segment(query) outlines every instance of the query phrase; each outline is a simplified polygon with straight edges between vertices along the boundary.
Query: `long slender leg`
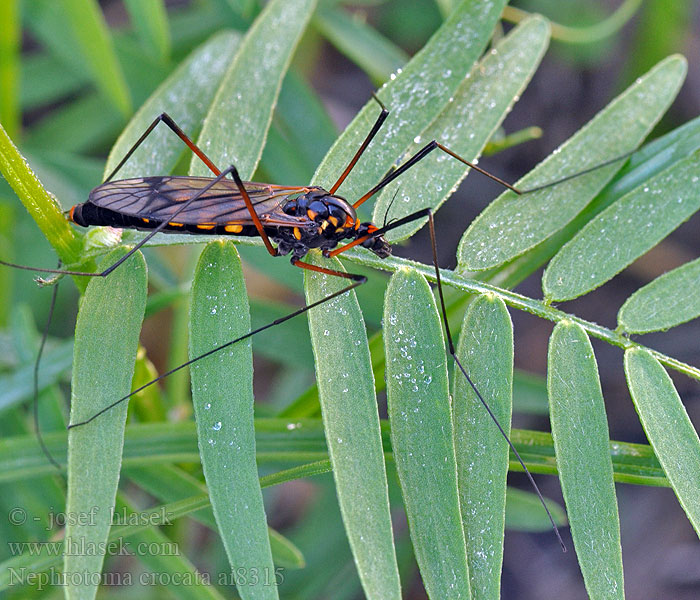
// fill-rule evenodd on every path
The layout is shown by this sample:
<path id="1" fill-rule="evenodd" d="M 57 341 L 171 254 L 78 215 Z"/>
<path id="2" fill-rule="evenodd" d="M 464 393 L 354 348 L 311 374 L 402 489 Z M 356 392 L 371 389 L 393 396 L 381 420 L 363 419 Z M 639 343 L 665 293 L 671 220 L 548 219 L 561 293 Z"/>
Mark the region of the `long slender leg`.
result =
<path id="1" fill-rule="evenodd" d="M 440 150 L 480 173 L 519 195 L 530 193 L 551 187 L 591 172 L 629 157 L 633 152 L 624 154 L 579 172 L 532 188 L 525 189 L 517 188 L 475 164 L 465 159 L 447 147 L 434 140 L 427 144 L 409 159 L 397 168 L 388 174 L 375 186 L 354 203 L 354 208 L 358 207 L 410 168 L 419 162 L 435 149 Z"/>
<path id="2" fill-rule="evenodd" d="M 338 179 L 329 190 L 329 194 L 334 194 L 350 173 L 363 153 L 377 133 L 388 116 L 389 112 L 377 96 L 373 94 L 373 98 L 378 102 L 382 109 L 382 110 L 371 130 L 350 162 Z"/>
<path id="3" fill-rule="evenodd" d="M 519 194 L 523 192 L 510 184 L 460 156 L 445 146 L 434 140 L 426 145 L 409 159 L 382 179 L 381 181 L 352 205 L 356 208 L 358 207 L 410 168 L 419 162 L 435 149 L 439 149 L 473 169 L 497 182 L 508 189 Z"/>
<path id="4" fill-rule="evenodd" d="M 231 168 L 232 176 L 242 196 L 248 210 L 255 225 L 257 231 L 270 255 L 273 256 L 278 256 L 278 251 L 272 244 L 256 212 L 248 194 L 236 168 L 232 164 Z"/>
<path id="5" fill-rule="evenodd" d="M 270 328 L 285 322 L 350 291 L 366 282 L 366 277 L 318 267 L 298 260 L 292 263 L 303 268 L 345 278 L 352 279 L 352 283 L 342 289 L 315 302 L 304 306 L 289 314 L 251 331 L 237 338 L 213 348 L 205 353 L 186 362 L 166 372 L 141 386 L 124 397 L 118 399 L 84 421 L 69 424 L 68 429 L 85 425 L 91 422 L 114 407 L 127 400 L 132 396 L 174 373 L 220 351 Z"/>
<path id="6" fill-rule="evenodd" d="M 215 175 L 219 175 L 221 171 L 214 164 L 206 155 L 182 130 L 168 114 L 164 112 L 157 117 L 153 121 L 122 159 L 106 179 L 104 183 L 111 181 L 118 171 L 127 161 L 141 144 L 147 138 L 157 125 L 161 121 L 167 125 L 192 151 L 195 155 L 199 157 Z"/>

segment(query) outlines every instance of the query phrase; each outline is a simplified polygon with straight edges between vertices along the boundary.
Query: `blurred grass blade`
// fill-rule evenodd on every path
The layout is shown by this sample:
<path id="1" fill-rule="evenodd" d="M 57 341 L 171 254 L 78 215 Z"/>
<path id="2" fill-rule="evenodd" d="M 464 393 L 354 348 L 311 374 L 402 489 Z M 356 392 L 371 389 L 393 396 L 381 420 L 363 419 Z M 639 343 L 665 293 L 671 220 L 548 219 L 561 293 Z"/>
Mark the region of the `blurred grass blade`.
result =
<path id="1" fill-rule="evenodd" d="M 506 529 L 521 531 L 550 533 L 551 529 L 551 524 L 536 494 L 516 488 L 509 487 L 506 491 L 506 500 L 505 523 Z M 567 523 L 566 512 L 558 503 L 545 497 L 545 502 L 558 527 L 564 527 Z"/>
<path id="2" fill-rule="evenodd" d="M 625 354 L 625 371 L 631 395 L 648 439 L 696 533 L 700 535 L 700 446 L 700 441 L 669 375 L 662 366 L 646 349 L 630 349 Z"/>
<path id="3" fill-rule="evenodd" d="M 256 438 L 257 456 L 259 464 L 272 464 L 314 461 L 303 468 L 289 469 L 282 474 L 287 478 L 280 480 L 277 475 L 261 477 L 261 486 L 275 485 L 285 481 L 314 475 L 330 470 L 322 424 L 316 419 L 295 420 L 258 418 L 256 422 Z M 136 467 L 169 463 L 196 462 L 200 460 L 198 450 L 194 422 L 131 425 L 126 431 L 123 458 L 124 467 Z M 658 461 L 649 445 L 610 441 L 610 448 L 616 481 L 620 482 L 665 487 L 669 484 Z M 29 479 L 53 473 L 54 469 L 45 459 L 33 434 L 0 439 L 0 482 Z M 557 474 L 553 444 L 550 433 L 511 429 L 511 439 L 533 473 Z M 66 453 L 66 432 L 48 432 L 44 436 L 53 455 L 60 456 Z M 382 423 L 382 440 L 387 454 L 391 449 L 387 424 Z M 514 471 L 517 467 L 514 459 L 510 466 Z"/>
<path id="4" fill-rule="evenodd" d="M 163 503 L 181 500 L 199 494 L 207 493 L 206 487 L 186 471 L 176 465 L 160 465 L 156 466 L 133 467 L 127 470 L 125 474 L 128 478 Z M 289 540 L 273 529 L 268 528 L 273 559 L 276 565 L 297 569 L 304 567 L 304 559 L 300 550 Z M 211 509 L 204 509 L 191 515 L 192 518 L 215 531 L 217 528 L 214 516 Z"/>
<path id="5" fill-rule="evenodd" d="M 477 599 L 500 598 L 500 581 L 503 558 L 504 517 L 506 506 L 506 481 L 509 463 L 509 446 L 461 372 L 455 367 L 453 405 L 454 425 L 461 512 L 468 557 L 472 592 Z M 465 316 L 457 351 L 458 357 L 506 433 L 510 433 L 512 406 L 513 362 L 513 328 L 508 311 L 502 300 L 486 296 L 478 296 L 470 306 Z"/>
<path id="6" fill-rule="evenodd" d="M 386 292 L 384 320 L 387 394 L 393 453 L 401 486 L 415 554 L 429 598 L 470 598 L 470 582 L 458 487 L 452 413 L 448 386 L 446 356 L 441 323 L 432 293 L 425 279 L 414 271 L 400 270 L 392 278 Z"/>
<path id="7" fill-rule="evenodd" d="M 594 24 L 577 27 L 573 27 L 557 23 L 552 23 L 552 36 L 555 40 L 569 44 L 579 44 L 583 45 L 600 43 L 617 33 L 636 13 L 642 3 L 642 0 L 623 0 L 616 10 L 606 18 Z M 516 7 L 509 6 L 504 11 L 504 20 L 519 22 L 530 14 Z M 649 64 L 644 68 L 649 68 Z"/>
<path id="8" fill-rule="evenodd" d="M 135 30 L 143 46 L 152 57 L 160 62 L 165 62 L 169 58 L 171 47 L 171 41 L 166 9 L 164 0 L 125 0 L 125 6 L 128 11 Z"/>
<path id="9" fill-rule="evenodd" d="M 20 94 L 22 110 L 28 111 L 53 102 L 57 102 L 76 92 L 90 80 L 83 73 L 79 73 L 66 67 L 56 56 L 43 53 L 37 53 L 23 57 L 23 61 L 21 73 Z"/>
<path id="10" fill-rule="evenodd" d="M 311 166 L 313 170 L 319 164 L 338 135 L 337 129 L 318 95 L 304 78 L 291 69 L 284 78 L 278 101 L 276 118 L 279 122 L 280 129 L 286 134 L 296 150 Z"/>
<path id="11" fill-rule="evenodd" d="M 184 500 L 144 510 L 131 518 L 130 523 L 125 525 L 116 525 L 110 530 L 107 542 L 118 543 L 124 539 L 158 525 L 168 525 L 173 521 L 200 509 L 208 504 L 207 495 L 199 495 Z M 23 572 L 40 573 L 52 568 L 59 572 L 61 559 L 66 548 L 66 542 L 53 542 L 39 543 L 30 551 L 0 563 L 0 590 L 17 586 L 17 581 L 12 574 L 13 570 Z M 81 545 L 73 546 L 72 551 L 92 552 L 96 551 L 89 545 L 89 539 L 84 542 L 72 542 Z M 76 590 L 80 592 L 85 591 L 85 595 L 77 596 L 65 594 L 67 598 L 92 598 L 96 589 L 91 590 Z M 79 576 L 73 576 L 73 580 L 85 580 L 86 573 L 82 572 Z M 64 581 L 70 581 L 71 574 L 61 572 Z M 92 572 L 87 571 L 88 579 L 94 579 Z M 91 520 L 89 512 L 82 520 Z M 73 594 L 74 589 L 64 588 Z M 111 507 L 107 508 L 111 518 Z M 115 546 L 111 545 L 109 549 L 113 550 Z"/>
<path id="12" fill-rule="evenodd" d="M 700 207 L 700 196 L 697 192 L 697 183 L 700 179 L 700 151 L 644 183 L 601 213 L 591 221 L 552 259 L 543 276 L 543 292 L 549 301 L 561 301 L 575 298 L 600 286 L 658 243 L 696 212 Z"/>
<path id="13" fill-rule="evenodd" d="M 387 484 L 378 412 L 365 325 L 355 294 L 350 292 L 309 311 L 308 317 L 321 402 L 323 422 L 340 508 L 348 538 L 366 597 L 372 599 L 399 599 L 401 595 L 392 531 Z M 306 304 L 319 300 L 348 285 L 347 280 L 323 274 L 305 273 Z M 310 259 L 327 268 L 342 270 L 339 260 Z"/>
<path id="14" fill-rule="evenodd" d="M 154 574 L 153 578 L 146 576 L 138 583 L 145 588 L 156 581 L 177 600 L 224 600 L 224 596 L 211 583 L 204 573 L 199 573 L 194 565 L 179 549 L 179 545 L 169 537 L 158 527 L 151 527 L 132 533 L 127 543 L 120 541 L 120 547 L 138 550 L 133 553 L 144 567 Z M 125 515 L 127 519 L 138 518 L 142 515 L 123 495 L 118 495 L 116 508 L 118 515 Z"/>
<path id="15" fill-rule="evenodd" d="M 202 464 L 220 534 L 232 569 L 257 570 L 261 573 L 274 573 L 262 495 L 257 471 L 253 411 L 253 375 L 251 343 L 249 339 L 194 364 L 191 369 L 192 392 Z M 250 331 L 250 319 L 246 290 L 238 254 L 233 244 L 214 242 L 206 247 L 197 266 L 192 291 L 190 330 L 190 359 L 195 357 Z M 237 587 L 242 598 L 278 598 L 276 586 L 265 585 L 263 576 L 256 584 L 246 576 Z"/>
<path id="16" fill-rule="evenodd" d="M 33 377 L 34 365 L 33 361 L 29 364 L 22 365 L 13 372 L 0 374 L 0 412 L 12 406 L 32 398 L 34 393 Z M 62 375 L 69 373 L 72 365 L 73 343 L 71 339 L 48 350 L 43 354 L 39 376 L 39 390 L 43 391 L 48 386 L 58 382 Z"/>
<path id="17" fill-rule="evenodd" d="M 511 192 L 504 193 L 487 207 L 473 222 L 461 240 L 458 251 L 458 263 L 463 270 L 482 270 L 497 266 L 518 256 L 546 239 L 561 229 L 577 215 L 605 185 L 622 165 L 622 160 L 613 165 L 595 170 L 548 188 L 519 196 Z M 673 56 L 663 61 L 614 100 L 571 138 L 515 185 L 523 190 L 532 189 L 582 171 L 632 151 L 645 137 L 664 113 L 675 96 L 686 74 L 686 60 L 679 56 Z M 494 247 L 493 238 L 499 238 L 499 244 Z"/>
<path id="18" fill-rule="evenodd" d="M 558 470 L 573 539 L 586 588 L 591 598 L 624 598 L 623 575 L 619 519 L 609 447 L 609 433 L 596 361 L 591 344 L 585 332 L 579 325 L 564 321 L 555 327 L 550 340 L 548 359 L 548 385 L 550 405 L 550 417 Z"/>
<path id="19" fill-rule="evenodd" d="M 625 301 L 618 314 L 618 325 L 625 333 L 644 333 L 665 330 L 700 316 L 700 294 L 697 293 L 700 285 L 700 259 L 697 259 L 662 275 L 634 293 Z"/>
<path id="20" fill-rule="evenodd" d="M 455 92 L 449 103 L 429 126 L 414 139 L 404 156 L 406 158 L 419 150 L 434 138 L 470 162 L 477 160 L 487 142 L 502 122 L 534 73 L 547 47 L 550 29 L 544 19 L 536 17 L 518 26 L 476 65 Z M 381 225 L 387 215 L 391 218 L 401 218 L 422 208 L 431 207 L 435 210 L 446 200 L 469 172 L 469 167 L 438 150 L 435 151 L 382 191 L 374 206 L 373 221 Z M 423 219 L 390 232 L 387 237 L 392 241 L 405 239 L 420 229 L 428 219 Z"/>
<path id="21" fill-rule="evenodd" d="M 391 75 L 405 64 L 409 59 L 408 55 L 399 47 L 394 44 L 365 22 L 360 19 L 358 14 L 351 16 L 345 13 L 342 9 L 335 7 L 321 7 L 315 16 L 313 21 L 318 30 L 343 54 L 363 70 L 370 78 L 375 85 L 380 85 L 389 79 Z"/>
<path id="22" fill-rule="evenodd" d="M 66 264 L 73 264 L 77 261 L 82 245 L 68 222 L 64 217 L 61 208 L 54 197 L 46 190 L 12 142 L 0 124 L 0 173 L 13 189 L 25 207 L 56 251 L 61 260 Z"/>
<path id="23" fill-rule="evenodd" d="M 74 37 L 82 55 L 97 86 L 124 117 L 128 116 L 133 108 L 128 87 L 118 59 L 115 53 L 111 34 L 105 22 L 97 0 L 64 0 L 62 5 L 71 27 L 71 32 Z"/>
<path id="24" fill-rule="evenodd" d="M 146 266 L 142 255 L 138 252 L 107 278 L 92 278 L 81 303 L 76 326 L 71 394 L 71 423 L 78 423 L 91 417 L 104 407 L 130 392 L 139 335 L 145 308 L 147 288 Z M 67 548 L 102 548 L 102 552 L 73 550 L 64 556 L 64 570 L 67 576 L 66 598 L 93 598 L 97 590 L 95 577 L 74 577 L 70 574 L 100 574 L 104 557 L 104 544 L 108 537 L 121 465 L 124 427 L 128 403 L 123 402 L 87 425 L 71 429 L 68 436 L 68 484 L 66 514 L 92 516 L 69 521 L 65 535 Z M 101 264 L 104 269 L 127 252 L 119 248 L 109 254 Z"/>
<path id="25" fill-rule="evenodd" d="M 506 0 L 496 0 L 487 4 L 464 0 L 426 44 L 400 72 L 376 93 L 391 113 L 382 129 L 340 190 L 342 195 L 354 201 L 376 184 L 408 147 L 412 141 L 441 111 L 485 48 Z M 380 113 L 380 107 L 371 98 L 337 140 L 316 171 L 313 179 L 314 185 L 331 186 L 343 171 L 360 146 Z"/>
<path id="26" fill-rule="evenodd" d="M 271 0 L 246 34 L 224 77 L 206 117 L 198 143 L 211 160 L 222 169 L 235 164 L 243 180 L 251 177 L 260 158 L 282 81 L 298 42 L 315 7 L 315 0 Z M 190 175 L 211 175 L 211 171 L 194 155 L 190 167 Z"/>
<path id="27" fill-rule="evenodd" d="M 72 102 L 59 107 L 29 130 L 24 138 L 25 145 L 36 149 L 59 148 L 64 152 L 85 153 L 97 147 L 106 146 L 111 143 L 123 124 L 123 118 L 111 105 L 107 104 L 98 92 L 88 92 Z"/>
<path id="28" fill-rule="evenodd" d="M 19 60 L 21 31 L 19 15 L 19 0 L 4 0 L 0 5 L 0 122 L 11 138 L 17 138 L 20 132 L 20 77 Z"/>
<path id="29" fill-rule="evenodd" d="M 225 31 L 212 37 L 192 52 L 137 111 L 112 148 L 105 167 L 104 176 L 108 176 L 154 119 L 163 112 L 167 112 L 188 136 L 192 137 L 208 110 L 225 72 L 240 44 L 239 34 Z M 163 175 L 172 171 L 183 152 L 189 151 L 182 141 L 165 125 L 160 123 L 119 172 L 118 179 L 151 175 Z"/>

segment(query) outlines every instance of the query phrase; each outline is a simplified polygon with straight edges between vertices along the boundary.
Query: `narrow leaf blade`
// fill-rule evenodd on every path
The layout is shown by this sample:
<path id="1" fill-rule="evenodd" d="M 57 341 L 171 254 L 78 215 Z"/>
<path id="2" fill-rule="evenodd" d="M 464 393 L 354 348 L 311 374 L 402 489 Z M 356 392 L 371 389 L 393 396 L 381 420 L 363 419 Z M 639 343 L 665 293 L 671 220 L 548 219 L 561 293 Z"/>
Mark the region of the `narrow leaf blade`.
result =
<path id="1" fill-rule="evenodd" d="M 700 286 L 700 259 L 696 259 L 662 275 L 637 291 L 628 298 L 618 313 L 618 324 L 626 333 L 643 333 L 668 329 L 700 316 L 700 296 L 697 292 Z"/>
<path id="2" fill-rule="evenodd" d="M 403 66 L 409 58 L 400 47 L 396 46 L 377 31 L 359 19 L 349 16 L 342 10 L 336 7 L 326 7 L 318 11 L 315 17 L 315 24 L 323 35 L 341 52 L 367 73 L 374 83 L 379 85 L 389 79 L 391 74 Z"/>
<path id="3" fill-rule="evenodd" d="M 191 384 L 202 464 L 217 524 L 232 569 L 247 573 L 274 573 L 262 495 L 257 469 L 253 412 L 254 401 L 252 382 L 253 371 L 251 341 L 247 339 L 194 364 L 191 370 Z M 250 331 L 250 314 L 240 261 L 234 244 L 215 242 L 206 247 L 197 266 L 192 290 L 190 326 L 190 359 L 195 358 Z M 276 586 L 266 585 L 264 576 L 255 582 L 249 577 L 237 579 L 238 593 L 245 599 L 278 598 Z"/>
<path id="4" fill-rule="evenodd" d="M 141 325 L 144 316 L 147 288 L 146 266 L 142 255 L 138 252 L 108 278 L 93 278 L 88 285 L 80 306 L 76 327 L 71 395 L 71 423 L 82 422 L 130 391 Z M 100 573 L 104 557 L 105 543 L 108 537 L 121 465 L 127 405 L 125 401 L 86 425 L 71 429 L 68 436 L 68 484 L 66 514 L 91 516 L 69 522 L 65 533 L 67 547 L 101 548 L 102 552 L 71 551 L 64 555 L 64 569 L 66 574 Z M 94 577 L 68 577 L 67 598 L 93 598 L 98 588 Z M 102 268 L 112 264 L 126 252 L 119 248 L 108 255 L 102 264 Z"/>
<path id="5" fill-rule="evenodd" d="M 562 322 L 555 327 L 550 341 L 548 361 L 548 384 L 552 433 L 560 479 L 573 539 L 587 591 L 592 598 L 624 598 L 623 576 L 619 519 L 609 447 L 609 435 L 604 403 L 593 349 L 585 332 L 578 324 Z"/>
<path id="6" fill-rule="evenodd" d="M 392 278 L 386 292 L 384 320 L 387 392 L 393 451 L 403 495 L 414 550 L 426 590 L 431 598 L 470 598 L 470 582 L 458 487 L 452 413 L 449 396 L 446 357 L 441 324 L 434 298 L 426 280 L 414 271 L 400 270 Z"/>
<path id="7" fill-rule="evenodd" d="M 503 543 L 506 503 L 506 481 L 509 463 L 509 446 L 461 372 L 456 368 L 454 374 L 454 426 L 462 521 L 464 528 L 473 594 L 479 598 L 500 598 L 500 577 L 503 559 Z M 513 328 L 508 311 L 502 300 L 481 295 L 470 306 L 465 317 L 456 355 L 508 436 L 509 435 L 512 409 L 513 358 Z"/>
<path id="8" fill-rule="evenodd" d="M 630 392 L 646 434 L 663 468 L 680 503 L 696 531 L 700 536 L 700 496 L 697 492 L 700 488 L 700 441 L 670 377 L 662 366 L 646 349 L 631 349 L 625 353 L 625 371 Z"/>
<path id="9" fill-rule="evenodd" d="M 71 32 L 80 51 L 98 88 L 102 90 L 105 96 L 119 111 L 123 116 L 127 116 L 132 110 L 130 93 L 121 66 L 114 50 L 111 34 L 105 22 L 99 5 L 96 0 L 66 0 L 63 4 L 66 15 L 71 28 Z"/>
<path id="10" fill-rule="evenodd" d="M 697 192 L 697 183 L 700 179 L 700 153 L 681 161 L 643 184 L 606 209 L 590 222 L 552 259 L 543 276 L 543 290 L 547 299 L 557 301 L 572 299 L 595 289 L 613 277 L 637 258 L 653 247 L 700 208 L 700 196 Z"/>
<path id="11" fill-rule="evenodd" d="M 373 599 L 399 599 L 401 595 L 397 563 L 393 541 L 386 475 L 373 376 L 364 321 L 355 294 L 351 292 L 310 310 L 308 316 L 325 432 L 342 517 L 366 597 Z M 304 274 L 307 304 L 318 301 L 348 285 L 348 281 L 334 276 L 309 272 Z M 342 270 L 341 262 L 318 259 L 316 263 L 328 268 Z"/>
<path id="12" fill-rule="evenodd" d="M 126 0 L 125 5 L 130 14 L 133 24 L 142 44 L 152 57 L 161 62 L 166 61 L 170 53 L 171 45 L 170 34 L 167 17 L 167 11 L 164 0 Z"/>
<path id="13" fill-rule="evenodd" d="M 159 87 L 139 109 L 121 134 L 112 148 L 105 167 L 105 178 L 109 175 L 156 117 L 163 112 L 167 112 L 187 135 L 192 136 L 207 112 L 228 66 L 240 44 L 240 36 L 232 32 L 223 32 L 214 36 L 193 51 Z M 118 173 L 118 178 L 142 177 L 149 175 L 161 175 L 171 172 L 180 156 L 186 148 L 182 141 L 162 122 L 141 145 Z"/>
<path id="14" fill-rule="evenodd" d="M 212 160 L 223 169 L 234 164 L 244 179 L 251 177 L 261 155 L 282 81 L 298 41 L 315 7 L 315 0 L 272 0 L 266 6 L 247 33 L 218 90 L 203 126 L 199 139 L 199 145 Z M 190 175 L 210 175 L 210 171 L 194 156 L 190 166 Z"/>

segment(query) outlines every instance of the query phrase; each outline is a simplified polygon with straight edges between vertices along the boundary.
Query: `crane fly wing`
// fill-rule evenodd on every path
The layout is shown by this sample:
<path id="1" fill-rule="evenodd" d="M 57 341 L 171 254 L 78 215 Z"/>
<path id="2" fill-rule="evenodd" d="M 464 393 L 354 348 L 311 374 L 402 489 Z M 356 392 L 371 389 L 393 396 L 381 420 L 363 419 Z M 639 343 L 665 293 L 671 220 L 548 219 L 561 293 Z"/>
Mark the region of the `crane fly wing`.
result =
<path id="1" fill-rule="evenodd" d="M 109 182 L 97 187 L 90 193 L 89 202 L 99 207 L 130 216 L 145 218 L 156 222 L 169 221 L 180 206 L 211 182 L 211 178 L 167 176 L 128 179 Z M 253 223 L 250 213 L 235 182 L 224 178 L 175 217 L 179 223 L 194 225 L 202 223 L 224 224 L 235 222 L 245 225 Z M 289 196 L 306 193 L 311 188 L 291 186 L 281 186 L 251 182 L 243 182 L 257 215 L 265 225 L 298 227 L 299 218 L 285 214 L 281 207 Z"/>

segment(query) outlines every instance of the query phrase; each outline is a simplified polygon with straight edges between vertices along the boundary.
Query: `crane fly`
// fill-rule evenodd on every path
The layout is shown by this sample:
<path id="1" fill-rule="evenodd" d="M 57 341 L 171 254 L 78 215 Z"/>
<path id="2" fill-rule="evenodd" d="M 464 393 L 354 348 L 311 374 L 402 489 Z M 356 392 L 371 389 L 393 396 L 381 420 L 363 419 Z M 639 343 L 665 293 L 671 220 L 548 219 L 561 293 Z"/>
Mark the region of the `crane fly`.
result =
<path id="1" fill-rule="evenodd" d="M 291 265 L 351 281 L 338 291 L 187 361 L 116 400 L 84 421 L 69 424 L 68 428 L 84 426 L 132 396 L 175 372 L 243 340 L 321 305 L 365 283 L 365 276 L 315 265 L 302 260 L 311 249 L 318 249 L 328 258 L 336 256 L 359 244 L 383 259 L 391 255 L 391 246 L 383 234 L 416 220 L 427 218 L 428 222 L 439 302 L 449 353 L 506 441 L 528 477 L 546 512 L 561 546 L 565 547 L 555 523 L 533 478 L 513 444 L 457 356 L 448 322 L 437 257 L 437 246 L 432 209 L 425 208 L 379 226 L 371 222 L 363 222 L 357 217 L 356 209 L 436 149 L 441 151 L 518 194 L 540 190 L 628 157 L 623 155 L 574 175 L 528 190 L 520 190 L 476 165 L 434 140 L 386 175 L 372 188 L 352 203 L 336 193 L 380 129 L 390 112 L 375 95 L 381 111 L 372 128 L 343 172 L 328 190 L 317 186 L 289 186 L 243 181 L 234 164 L 221 171 L 166 113 L 158 115 L 103 183 L 91 191 L 87 201 L 70 208 L 69 219 L 78 226 L 108 226 L 141 230 L 150 232 L 116 262 L 100 272 L 89 272 L 28 267 L 0 260 L 0 264 L 37 272 L 90 277 L 106 277 L 160 232 L 213 235 L 259 236 L 271 256 L 290 255 Z M 159 176 L 114 180 L 115 175 L 160 122 L 165 123 L 213 173 L 213 177 Z M 39 439 L 44 452 L 54 465 L 59 466 Z M 46 330 L 37 361 L 37 368 L 46 337 Z"/>

